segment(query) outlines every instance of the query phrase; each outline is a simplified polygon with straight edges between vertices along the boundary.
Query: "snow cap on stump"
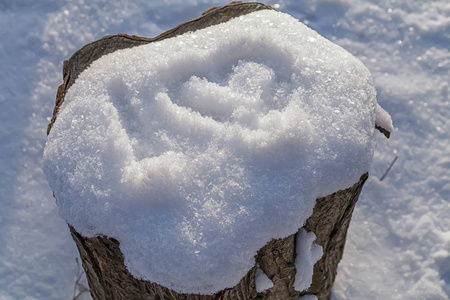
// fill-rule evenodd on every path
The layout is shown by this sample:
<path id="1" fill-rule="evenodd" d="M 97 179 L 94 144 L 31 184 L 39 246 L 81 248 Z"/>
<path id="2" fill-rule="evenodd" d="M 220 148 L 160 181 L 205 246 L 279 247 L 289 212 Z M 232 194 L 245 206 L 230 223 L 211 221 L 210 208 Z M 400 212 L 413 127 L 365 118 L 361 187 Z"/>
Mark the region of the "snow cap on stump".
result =
<path id="1" fill-rule="evenodd" d="M 296 232 L 311 214 L 316 198 L 350 187 L 369 169 L 375 146 L 376 93 L 368 69 L 357 59 L 287 14 L 266 10 L 239 17 L 225 23 L 158 42 L 114 52 L 99 59 L 82 72 L 68 91 L 49 136 L 44 154 L 44 169 L 57 201 L 61 216 L 81 234 L 87 237 L 102 235 L 118 239 L 128 270 L 136 277 L 163 285 L 178 292 L 210 294 L 235 285 L 254 265 L 254 254 L 272 238 L 282 238 Z"/>

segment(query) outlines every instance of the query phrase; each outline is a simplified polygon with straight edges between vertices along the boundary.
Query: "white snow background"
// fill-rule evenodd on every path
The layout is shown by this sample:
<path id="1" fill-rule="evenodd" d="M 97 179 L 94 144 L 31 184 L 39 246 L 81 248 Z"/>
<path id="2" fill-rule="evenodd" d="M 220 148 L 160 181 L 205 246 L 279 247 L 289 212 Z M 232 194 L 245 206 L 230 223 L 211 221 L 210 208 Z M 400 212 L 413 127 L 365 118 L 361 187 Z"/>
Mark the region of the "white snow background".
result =
<path id="1" fill-rule="evenodd" d="M 366 1 L 360 0 L 287 1 L 263 1 L 305 22 L 320 34 L 338 44 L 363 61 L 372 73 L 380 105 L 391 114 L 396 130 L 389 141 L 380 134 L 371 173 L 355 210 L 349 232 L 344 257 L 340 265 L 334 289 L 333 299 L 450 299 L 450 107 L 449 102 L 450 60 L 450 3 L 446 0 L 429 1 L 395 0 Z M 53 109 L 56 90 L 62 79 L 62 62 L 85 44 L 108 34 L 124 33 L 152 37 L 184 21 L 196 17 L 212 6 L 225 4 L 229 1 L 172 0 L 162 1 L 103 1 L 5 0 L 0 2 L 0 196 L 0 299 L 71 299 L 77 274 L 77 252 L 66 225 L 59 217 L 53 197 L 42 170 L 42 153 L 46 138 L 46 128 Z M 384 181 L 379 180 L 396 155 L 398 159 Z"/>

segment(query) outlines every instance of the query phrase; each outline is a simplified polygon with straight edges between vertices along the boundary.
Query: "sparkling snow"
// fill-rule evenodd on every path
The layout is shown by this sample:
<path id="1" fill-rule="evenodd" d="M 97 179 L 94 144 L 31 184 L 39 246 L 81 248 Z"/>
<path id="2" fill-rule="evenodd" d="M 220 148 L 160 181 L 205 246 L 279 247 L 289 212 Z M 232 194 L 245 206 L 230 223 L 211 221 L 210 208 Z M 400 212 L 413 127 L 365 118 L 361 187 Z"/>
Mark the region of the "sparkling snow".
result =
<path id="1" fill-rule="evenodd" d="M 363 61 L 372 73 L 380 104 L 392 115 L 396 128 L 390 140 L 379 134 L 370 177 L 357 204 L 347 238 L 345 253 L 340 264 L 332 300 L 354 299 L 449 299 L 450 291 L 450 217 L 450 188 L 449 184 L 450 122 L 449 79 L 450 61 L 448 19 L 450 8 L 447 0 L 424 1 L 404 0 L 306 1 L 282 0 L 278 1 L 262 1 L 295 16 Z M 42 170 L 42 153 L 46 138 L 46 127 L 52 111 L 57 87 L 61 82 L 62 61 L 85 44 L 108 34 L 125 33 L 152 37 L 184 21 L 196 17 L 212 6 L 225 4 L 229 1 L 108 1 L 107 5 L 103 2 L 78 0 L 66 1 L 0 1 L 0 63 L 2 70 L 0 77 L 0 141 L 0 186 L 2 208 L 0 212 L 0 299 L 71 299 L 77 274 L 76 249 L 65 223 L 58 215 L 52 194 Z M 378 180 L 396 155 L 399 159 L 383 182 Z"/>
<path id="2" fill-rule="evenodd" d="M 287 14 L 266 10 L 240 17 L 219 25 L 155 43 L 115 52 L 98 60 L 79 76 L 67 93 L 49 137 L 44 153 L 44 170 L 57 200 L 61 216 L 84 236 L 106 235 L 118 239 L 127 267 L 134 276 L 186 293 L 210 294 L 235 285 L 253 266 L 256 252 L 273 238 L 281 238 L 296 232 L 310 215 L 317 198 L 350 187 L 369 169 L 375 146 L 375 120 L 376 94 L 369 72 L 362 63 L 340 47 L 335 45 Z"/>

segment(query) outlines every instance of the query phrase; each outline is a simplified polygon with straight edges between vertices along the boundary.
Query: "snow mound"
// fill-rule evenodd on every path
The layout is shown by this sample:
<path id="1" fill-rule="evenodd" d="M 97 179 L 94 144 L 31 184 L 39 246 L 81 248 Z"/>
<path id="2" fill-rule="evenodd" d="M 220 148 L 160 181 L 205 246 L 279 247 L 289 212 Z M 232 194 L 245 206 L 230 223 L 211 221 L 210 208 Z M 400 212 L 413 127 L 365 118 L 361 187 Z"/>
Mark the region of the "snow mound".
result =
<path id="1" fill-rule="evenodd" d="M 254 254 L 272 238 L 281 238 L 296 232 L 311 214 L 316 198 L 350 187 L 369 169 L 376 143 L 374 135 L 376 96 L 369 71 L 358 59 L 287 14 L 268 10 L 249 14 L 219 25 L 159 42 L 115 52 L 99 59 L 80 75 L 67 93 L 47 142 L 44 154 L 44 169 L 57 201 L 61 216 L 85 237 L 104 235 L 118 239 L 127 267 L 135 277 L 158 283 L 179 292 L 209 294 L 235 285 L 254 265 Z"/>
<path id="2" fill-rule="evenodd" d="M 307 232 L 302 227 L 298 232 L 296 242 L 296 275 L 294 285 L 295 290 L 300 291 L 300 292 L 306 290 L 311 286 L 312 282 L 313 272 L 313 268 L 316 262 L 321 258 L 323 254 L 323 247 L 314 243 L 316 239 L 314 232 Z"/>

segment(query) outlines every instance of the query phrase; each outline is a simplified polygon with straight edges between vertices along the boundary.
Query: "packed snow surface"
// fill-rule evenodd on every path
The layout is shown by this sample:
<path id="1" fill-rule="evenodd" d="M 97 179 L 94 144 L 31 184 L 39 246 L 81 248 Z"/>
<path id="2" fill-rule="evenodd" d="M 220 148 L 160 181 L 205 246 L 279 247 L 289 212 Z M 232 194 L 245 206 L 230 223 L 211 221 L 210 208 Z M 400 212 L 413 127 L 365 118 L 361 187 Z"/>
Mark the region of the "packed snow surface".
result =
<path id="1" fill-rule="evenodd" d="M 79 232 L 88 237 L 104 235 L 118 239 L 128 268 L 134 276 L 158 283 L 182 293 L 213 293 L 236 284 L 254 265 L 254 255 L 267 241 L 295 233 L 311 214 L 316 198 L 350 187 L 369 169 L 375 146 L 376 93 L 369 72 L 361 62 L 343 49 L 327 40 L 288 14 L 267 10 L 234 19 L 226 23 L 170 39 L 112 53 L 99 59 L 80 75 L 68 92 L 49 137 L 44 153 L 44 170 L 56 198 L 61 216 Z"/>
<path id="2" fill-rule="evenodd" d="M 315 243 L 316 235 L 312 232 L 308 232 L 302 227 L 298 232 L 296 239 L 296 275 L 294 285 L 295 290 L 300 291 L 306 290 L 311 286 L 312 282 L 313 272 L 313 268 L 316 262 L 322 257 L 323 253 L 323 248 Z"/>
<path id="3" fill-rule="evenodd" d="M 260 267 L 258 264 L 256 269 L 255 276 L 255 287 L 257 292 L 259 293 L 264 291 L 273 287 L 273 283 L 264 272 Z"/>

